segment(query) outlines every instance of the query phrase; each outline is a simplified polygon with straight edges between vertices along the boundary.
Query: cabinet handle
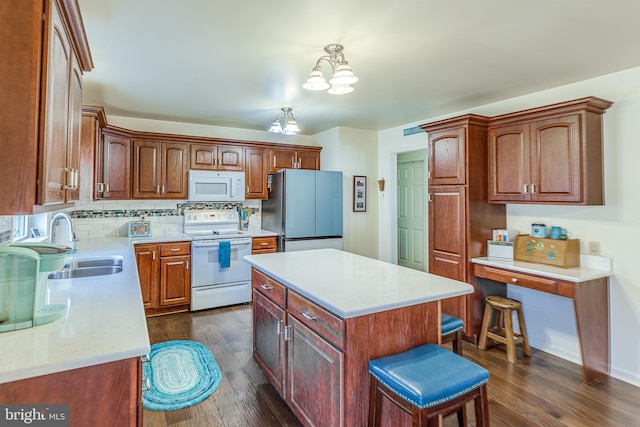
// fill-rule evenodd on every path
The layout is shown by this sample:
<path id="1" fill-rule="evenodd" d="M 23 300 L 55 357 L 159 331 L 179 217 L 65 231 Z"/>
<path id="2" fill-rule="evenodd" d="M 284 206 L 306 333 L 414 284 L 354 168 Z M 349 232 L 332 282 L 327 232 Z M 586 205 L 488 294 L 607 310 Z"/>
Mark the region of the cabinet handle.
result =
<path id="1" fill-rule="evenodd" d="M 537 194 L 536 189 L 536 184 L 531 184 L 531 194 Z"/>
<path id="2" fill-rule="evenodd" d="M 290 341 L 291 337 L 291 326 L 289 325 L 284 327 L 284 341 Z"/>
<path id="3" fill-rule="evenodd" d="M 189 261 L 186 261 L 186 265 L 185 269 L 188 270 L 189 270 Z"/>
<path id="4" fill-rule="evenodd" d="M 142 380 L 142 391 L 147 391 L 151 389 L 150 380 L 148 377 Z"/>
<path id="5" fill-rule="evenodd" d="M 523 192 L 524 194 L 528 194 L 528 184 L 523 184 Z"/>
<path id="6" fill-rule="evenodd" d="M 109 191 L 109 185 L 107 182 L 105 185 L 105 189 L 108 194 Z"/>
<path id="7" fill-rule="evenodd" d="M 269 290 L 273 289 L 273 286 L 265 284 L 263 284 L 262 283 L 261 288 L 265 290 Z"/>
<path id="8" fill-rule="evenodd" d="M 249 191 L 249 187 L 247 184 L 246 189 L 246 193 L 247 193 L 251 192 Z"/>
<path id="9" fill-rule="evenodd" d="M 156 191 L 154 192 L 159 193 L 160 193 L 160 185 L 157 185 L 156 187 Z"/>
<path id="10" fill-rule="evenodd" d="M 313 320 L 314 321 L 318 319 L 318 317 L 317 315 L 313 315 L 305 311 L 306 312 L 302 312 L 302 315 L 309 320 Z"/>
<path id="11" fill-rule="evenodd" d="M 150 356 L 149 354 L 145 354 L 145 355 L 140 356 L 142 364 L 143 363 L 148 363 L 150 360 Z"/>
<path id="12" fill-rule="evenodd" d="M 170 251 L 172 252 L 176 252 L 180 251 L 180 248 L 171 248 Z"/>
<path id="13" fill-rule="evenodd" d="M 155 251 L 152 251 L 152 260 L 156 260 L 156 255 Z"/>
<path id="14" fill-rule="evenodd" d="M 162 192 L 164 195 L 165 191 L 165 187 L 166 186 L 162 185 Z"/>
<path id="15" fill-rule="evenodd" d="M 511 279 L 511 282 L 516 283 L 518 282 L 518 279 L 514 277 Z"/>
<path id="16" fill-rule="evenodd" d="M 283 330 L 282 325 L 284 324 L 284 320 L 279 320 L 277 323 L 277 335 L 281 335 L 283 334 Z"/>
<path id="17" fill-rule="evenodd" d="M 72 190 L 73 188 L 73 169 L 69 168 L 64 168 L 63 170 L 65 173 L 65 183 L 62 187 L 63 190 Z"/>
<path id="18" fill-rule="evenodd" d="M 433 202 L 433 200 L 432 193 L 428 193 L 428 196 L 427 201 L 429 202 Z"/>
<path id="19" fill-rule="evenodd" d="M 104 187 L 105 187 L 104 183 L 100 183 L 102 182 L 98 183 L 97 184 L 97 192 L 100 193 L 104 193 Z"/>
<path id="20" fill-rule="evenodd" d="M 432 179 L 432 174 L 430 169 L 428 172 L 428 179 Z"/>
<path id="21" fill-rule="evenodd" d="M 263 246 L 268 246 L 268 242 L 260 242 L 260 245 Z"/>

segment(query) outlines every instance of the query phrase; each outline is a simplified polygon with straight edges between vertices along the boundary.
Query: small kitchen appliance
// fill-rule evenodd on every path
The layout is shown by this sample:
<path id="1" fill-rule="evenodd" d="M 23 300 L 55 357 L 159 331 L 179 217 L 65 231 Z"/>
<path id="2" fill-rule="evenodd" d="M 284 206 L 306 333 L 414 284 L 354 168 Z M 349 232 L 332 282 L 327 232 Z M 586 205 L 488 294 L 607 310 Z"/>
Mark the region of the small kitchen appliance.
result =
<path id="1" fill-rule="evenodd" d="M 128 223 L 128 237 L 151 237 L 151 225 L 150 221 L 132 221 Z"/>
<path id="2" fill-rule="evenodd" d="M 26 243 L 0 246 L 0 332 L 22 329 L 49 323 L 63 316 L 66 312 L 66 305 L 59 304 L 47 305 L 47 276 L 50 271 L 57 270 L 62 267 L 66 254 L 70 253 L 72 248 L 53 244 L 35 243 Z"/>
<path id="3" fill-rule="evenodd" d="M 245 173 L 241 172 L 221 171 L 223 172 L 194 170 L 190 170 L 188 174 L 188 201 L 195 201 L 226 202 L 241 202 L 245 200 Z"/>
<path id="4" fill-rule="evenodd" d="M 239 230 L 240 218 L 237 210 L 188 210 L 184 211 L 184 232 L 192 238 L 191 295 L 191 310 L 198 310 L 243 303 L 251 301 L 251 266 L 242 258 L 246 255 L 250 255 L 252 250 L 252 239 L 250 234 Z"/>

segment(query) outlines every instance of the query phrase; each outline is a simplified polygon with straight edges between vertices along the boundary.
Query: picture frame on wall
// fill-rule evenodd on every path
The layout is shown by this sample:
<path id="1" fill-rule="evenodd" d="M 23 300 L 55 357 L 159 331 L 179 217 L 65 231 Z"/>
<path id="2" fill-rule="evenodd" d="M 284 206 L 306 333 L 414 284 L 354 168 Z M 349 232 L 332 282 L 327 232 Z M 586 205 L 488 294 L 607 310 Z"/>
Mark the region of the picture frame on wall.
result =
<path id="1" fill-rule="evenodd" d="M 354 176 L 353 181 L 353 212 L 366 212 L 366 206 L 367 180 L 366 176 Z"/>

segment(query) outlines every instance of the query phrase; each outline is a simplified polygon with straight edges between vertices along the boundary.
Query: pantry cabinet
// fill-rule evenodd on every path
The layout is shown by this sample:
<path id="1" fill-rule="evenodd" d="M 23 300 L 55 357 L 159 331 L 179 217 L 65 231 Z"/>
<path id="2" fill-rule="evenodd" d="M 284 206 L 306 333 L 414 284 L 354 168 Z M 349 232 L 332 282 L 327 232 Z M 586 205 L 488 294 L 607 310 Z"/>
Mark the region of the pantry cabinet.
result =
<path id="1" fill-rule="evenodd" d="M 9 0 L 0 2 L 0 15 L 3 19 L 2 30 L 4 36 L 0 38 L 0 51 L 12 53 L 0 65 L 0 77 L 4 83 L 0 89 L 2 123 L 0 123 L 0 150 L 3 154 L 0 163 L 5 178 L 0 190 L 3 205 L 0 215 L 22 214 L 61 208 L 67 203 L 78 199 L 81 123 L 82 73 L 93 68 L 77 3 L 69 0 Z"/>
<path id="2" fill-rule="evenodd" d="M 602 142 L 602 115 L 613 103 L 598 98 L 590 97 L 492 118 L 489 127 L 489 202 L 494 203 L 529 203 L 599 205 L 604 204 Z"/>
<path id="3" fill-rule="evenodd" d="M 154 199 L 187 199 L 188 185 L 187 176 L 189 168 L 189 144 L 181 143 L 163 142 L 139 139 L 133 141 L 133 166 L 132 170 L 133 180 L 133 198 Z"/>
<path id="4" fill-rule="evenodd" d="M 249 199 L 257 199 L 266 200 L 268 197 L 268 169 L 267 149 L 263 148 L 245 148 L 245 160 L 244 164 L 245 168 L 246 198 Z"/>
<path id="5" fill-rule="evenodd" d="M 148 316 L 185 311 L 189 310 L 191 298 L 190 259 L 190 242 L 179 242 L 152 244 L 134 244 L 139 279 L 145 312 Z"/>
<path id="6" fill-rule="evenodd" d="M 506 227 L 506 210 L 504 205 L 489 204 L 487 193 L 487 130 L 490 118 L 476 115 L 466 115 L 420 126 L 428 133 L 429 150 L 428 199 L 429 236 L 428 244 L 429 273 L 469 283 L 474 286 L 475 292 L 469 295 L 442 300 L 442 312 L 461 318 L 464 322 L 463 336 L 474 344 L 478 339 L 482 313 L 482 294 L 472 273 L 471 258 L 486 256 L 487 241 L 492 238 L 491 230 Z"/>
<path id="7" fill-rule="evenodd" d="M 214 170 L 237 171 L 242 171 L 244 167 L 244 147 L 240 146 L 236 146 L 212 144 L 190 144 L 190 169 L 195 170 Z"/>

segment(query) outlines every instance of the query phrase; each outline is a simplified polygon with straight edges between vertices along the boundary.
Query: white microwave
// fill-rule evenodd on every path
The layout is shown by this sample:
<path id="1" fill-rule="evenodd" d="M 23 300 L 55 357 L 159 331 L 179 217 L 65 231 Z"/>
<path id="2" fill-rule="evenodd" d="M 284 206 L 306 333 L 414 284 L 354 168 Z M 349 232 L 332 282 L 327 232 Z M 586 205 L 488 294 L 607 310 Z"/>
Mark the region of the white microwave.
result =
<path id="1" fill-rule="evenodd" d="M 195 201 L 228 202 L 240 202 L 245 200 L 245 176 L 244 172 L 227 172 L 201 171 L 189 170 L 188 195 L 188 201 Z"/>

